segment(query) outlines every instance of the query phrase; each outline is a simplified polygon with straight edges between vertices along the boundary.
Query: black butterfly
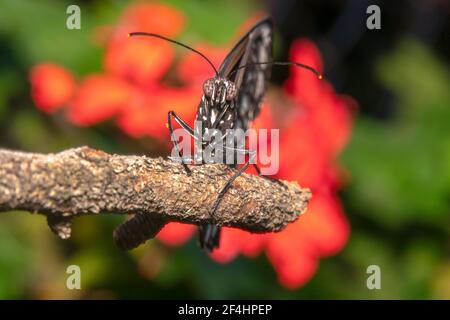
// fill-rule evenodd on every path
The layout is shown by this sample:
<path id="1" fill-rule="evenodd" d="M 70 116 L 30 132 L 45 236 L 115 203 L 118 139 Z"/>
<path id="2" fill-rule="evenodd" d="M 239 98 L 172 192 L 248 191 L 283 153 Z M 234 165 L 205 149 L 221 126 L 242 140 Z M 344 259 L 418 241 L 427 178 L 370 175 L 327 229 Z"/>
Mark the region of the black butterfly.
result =
<path id="1" fill-rule="evenodd" d="M 175 43 L 199 54 L 211 65 L 216 74 L 213 78 L 207 79 L 203 85 L 203 95 L 197 110 L 196 124 L 193 129 L 171 110 L 168 115 L 168 126 L 172 140 L 187 173 L 192 172 L 183 159 L 173 132 L 172 118 L 193 137 L 198 141 L 198 145 L 201 150 L 211 147 L 211 141 L 202 139 L 210 130 L 219 130 L 223 137 L 229 133 L 229 129 L 248 129 L 250 122 L 258 116 L 261 104 L 267 88 L 267 84 L 271 71 L 270 64 L 295 65 L 306 68 L 318 74 L 315 70 L 307 66 L 293 62 L 272 62 L 273 25 L 270 18 L 266 18 L 254 25 L 247 34 L 243 36 L 230 52 L 217 70 L 210 60 L 200 52 L 184 44 L 156 34 L 139 32 L 129 34 L 133 36 L 140 35 L 157 37 Z M 138 213 L 116 230 L 114 236 L 117 244 L 127 249 L 138 245 L 150 237 L 155 235 L 164 224 L 163 222 L 157 223 L 149 219 L 147 215 Z M 223 197 L 235 179 L 245 171 L 251 163 L 260 175 L 258 167 L 253 162 L 255 151 L 226 146 L 224 141 L 222 147 L 235 153 L 243 153 L 249 155 L 249 159 L 228 181 L 218 195 L 211 212 L 211 217 L 215 214 Z M 199 227 L 199 242 L 201 247 L 211 251 L 219 246 L 220 240 L 220 227 L 215 225 L 204 225 Z M 230 167 L 237 168 L 237 163 L 232 163 Z"/>
<path id="2" fill-rule="evenodd" d="M 209 128 L 220 130 L 225 136 L 227 129 L 247 129 L 250 121 L 254 120 L 260 111 L 260 106 L 266 91 L 267 83 L 270 76 L 270 68 L 267 64 L 263 65 L 251 65 L 252 62 L 272 61 L 272 53 L 273 27 L 270 19 L 265 19 L 254 26 L 235 46 L 227 56 L 219 68 L 215 77 L 205 81 L 203 87 L 204 94 L 198 108 L 196 120 L 202 123 L 201 132 L 195 129 L 195 134 L 203 137 Z M 219 247 L 220 237 L 220 227 L 213 225 L 199 226 L 199 238 L 200 246 L 209 250 Z M 232 183 L 249 165 L 250 159 L 241 169 L 237 171 L 220 192 L 211 213 L 213 216 L 217 209 L 224 194 L 230 187 Z M 202 143 L 205 148 L 207 143 Z M 237 166 L 233 163 L 232 168 Z M 254 155 L 250 150 L 249 154 Z"/>

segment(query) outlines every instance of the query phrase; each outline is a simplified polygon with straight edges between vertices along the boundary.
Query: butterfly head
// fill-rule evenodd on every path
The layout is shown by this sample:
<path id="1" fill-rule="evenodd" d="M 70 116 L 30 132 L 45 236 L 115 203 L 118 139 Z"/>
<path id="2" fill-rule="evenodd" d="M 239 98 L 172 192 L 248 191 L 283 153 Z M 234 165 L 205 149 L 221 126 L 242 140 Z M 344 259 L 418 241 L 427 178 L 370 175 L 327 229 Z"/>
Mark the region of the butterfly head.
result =
<path id="1" fill-rule="evenodd" d="M 203 87 L 204 95 L 207 100 L 213 105 L 219 106 L 223 105 L 227 102 L 231 101 L 235 98 L 237 94 L 237 90 L 234 82 L 224 78 L 215 77 L 209 79 L 204 82 Z"/>

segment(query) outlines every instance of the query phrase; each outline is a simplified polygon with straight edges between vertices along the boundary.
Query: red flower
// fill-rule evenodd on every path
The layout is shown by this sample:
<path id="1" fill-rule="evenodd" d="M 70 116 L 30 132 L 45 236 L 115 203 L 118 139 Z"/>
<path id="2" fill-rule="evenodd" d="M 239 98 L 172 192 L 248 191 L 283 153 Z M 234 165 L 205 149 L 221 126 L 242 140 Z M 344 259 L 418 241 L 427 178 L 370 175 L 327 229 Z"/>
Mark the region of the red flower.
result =
<path id="1" fill-rule="evenodd" d="M 125 35 L 131 32 L 154 32 L 169 37 L 175 36 L 181 32 L 185 23 L 185 17 L 177 9 L 166 4 L 148 3 L 141 3 L 129 6 L 122 16 L 119 23 L 118 31 L 123 32 L 120 36 Z"/>
<path id="2" fill-rule="evenodd" d="M 184 243 L 190 239 L 195 229 L 195 226 L 187 224 L 173 222 L 166 225 L 157 235 L 158 239 L 169 245 L 180 245 Z"/>
<path id="3" fill-rule="evenodd" d="M 317 128 L 308 114 L 297 112 L 297 114 L 293 115 L 286 127 L 281 129 L 280 138 L 280 167 L 278 175 L 279 178 L 298 181 L 303 186 L 314 189 L 322 185 L 326 170 L 329 165 L 329 159 L 324 151 L 324 145 L 322 133 Z"/>
<path id="4" fill-rule="evenodd" d="M 284 231 L 271 235 L 267 241 L 267 254 L 277 271 L 281 283 L 287 287 L 291 288 L 295 288 L 302 285 L 310 279 L 316 270 L 318 263 L 320 257 L 336 254 L 345 244 L 349 234 L 349 227 L 342 208 L 337 198 L 328 194 L 323 194 L 319 192 L 314 194 L 308 209 L 307 213 L 294 223 L 288 226 Z"/>
<path id="5" fill-rule="evenodd" d="M 331 85 L 325 81 L 319 80 L 315 75 L 300 68 L 291 67 L 291 76 L 286 83 L 286 90 L 296 101 L 299 106 L 308 111 L 311 119 L 316 127 L 326 139 L 321 139 L 330 153 L 331 151 L 331 157 L 335 156 L 340 152 L 347 142 L 350 135 L 351 123 L 350 109 L 355 107 L 356 103 L 349 97 L 337 95 Z M 300 40 L 293 43 L 291 50 L 291 61 L 300 61 L 322 72 L 322 62 L 318 50 L 312 42 L 307 40 Z"/>
<path id="6" fill-rule="evenodd" d="M 183 118 L 188 123 L 193 123 L 196 114 L 191 111 L 196 109 L 200 96 L 197 89 L 193 87 L 177 88 L 172 88 L 164 86 L 158 86 L 149 90 L 145 93 L 138 91 L 133 99 L 128 102 L 127 108 L 123 110 L 117 121 L 118 127 L 131 136 L 138 138 L 147 135 L 165 139 L 169 139 L 169 134 L 165 125 L 167 121 L 167 115 L 170 110 L 175 110 L 179 116 Z"/>
<path id="7" fill-rule="evenodd" d="M 134 88 L 125 81 L 119 78 L 107 75 L 100 74 L 89 76 L 82 82 L 72 102 L 68 111 L 68 119 L 75 124 L 89 126 L 108 119 L 117 114 L 123 109 L 127 107 L 128 103 L 133 95 Z"/>
<path id="8" fill-rule="evenodd" d="M 115 31 L 108 44 L 104 61 L 106 71 L 142 86 L 152 85 L 163 77 L 172 63 L 174 56 L 174 50 L 173 45 L 160 39 L 148 37 L 134 37 L 128 40 L 128 34 L 136 31 L 152 33 L 157 33 L 165 36 L 172 37 L 180 33 L 185 23 L 185 17 L 177 10 L 167 5 L 162 5 L 154 3 L 148 4 L 139 4 L 129 7 L 122 16 L 120 21 Z"/>
<path id="9" fill-rule="evenodd" d="M 180 64 L 177 71 L 179 78 L 183 81 L 199 88 L 201 93 L 202 83 L 207 79 L 215 76 L 214 70 L 212 68 L 204 59 L 197 54 L 189 51 L 186 54 Z M 227 50 L 213 47 L 207 44 L 200 44 L 194 48 L 206 55 L 217 69 L 227 54 Z"/>
<path id="10" fill-rule="evenodd" d="M 104 60 L 105 70 L 114 75 L 144 87 L 159 80 L 168 70 L 172 62 L 174 55 L 173 49 L 171 45 L 159 39 L 144 37 L 133 37 L 133 38 L 120 41 L 113 41 L 108 45 L 106 55 Z"/>
<path id="11" fill-rule="evenodd" d="M 240 253 L 241 253 L 248 257 L 256 257 L 261 252 L 264 247 L 267 235 L 263 234 L 252 234 L 248 232 L 233 228 L 223 228 L 221 236 L 220 249 L 212 252 L 211 257 L 216 261 L 220 263 L 227 263 L 233 260 Z"/>
<path id="12" fill-rule="evenodd" d="M 32 88 L 32 97 L 38 108 L 45 112 L 52 112 L 65 105 L 71 98 L 75 89 L 75 84 L 73 76 L 69 71 L 57 65 L 50 63 L 42 63 L 33 67 L 30 73 L 30 80 Z"/>

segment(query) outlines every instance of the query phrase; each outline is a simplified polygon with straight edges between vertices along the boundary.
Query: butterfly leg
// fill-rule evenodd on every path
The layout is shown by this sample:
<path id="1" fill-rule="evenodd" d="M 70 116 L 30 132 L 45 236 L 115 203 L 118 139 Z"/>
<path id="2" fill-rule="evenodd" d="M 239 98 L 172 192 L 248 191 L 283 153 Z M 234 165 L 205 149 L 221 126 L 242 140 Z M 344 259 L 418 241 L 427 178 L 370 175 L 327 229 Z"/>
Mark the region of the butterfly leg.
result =
<path id="1" fill-rule="evenodd" d="M 230 178 L 222 189 L 219 193 L 214 204 L 211 214 L 211 217 L 215 215 L 224 196 L 229 189 L 232 185 L 235 180 L 248 168 L 251 163 L 254 166 L 259 176 L 263 177 L 276 182 L 284 186 L 284 184 L 278 180 L 267 176 L 262 175 L 260 170 L 256 163 L 253 162 L 256 156 L 256 150 L 251 150 L 225 146 L 223 144 L 222 148 L 238 153 L 242 153 L 249 156 L 249 160 Z M 211 251 L 215 248 L 219 248 L 220 238 L 220 233 L 221 229 L 218 225 L 209 224 L 208 225 L 200 226 L 199 229 L 199 242 L 201 247 Z"/>
<path id="2" fill-rule="evenodd" d="M 199 227 L 199 242 L 201 247 L 211 251 L 215 248 L 218 248 L 220 243 L 220 237 L 221 227 L 213 224 L 207 224 Z M 247 169 L 249 165 L 252 160 L 252 158 L 230 178 L 222 189 L 219 193 L 214 204 L 211 216 L 214 216 L 224 196 L 235 180 L 238 177 Z"/>
<path id="3" fill-rule="evenodd" d="M 209 251 L 210 252 L 214 249 L 219 247 L 220 241 L 221 227 L 218 226 L 213 224 L 208 224 L 206 225 L 200 225 L 199 228 L 199 243 L 200 247 Z"/>
<path id="4" fill-rule="evenodd" d="M 224 196 L 227 191 L 231 186 L 235 179 L 241 175 L 249 166 L 251 164 L 253 165 L 259 176 L 263 177 L 275 182 L 279 183 L 284 186 L 284 184 L 278 180 L 274 178 L 268 176 L 262 175 L 260 170 L 256 163 L 253 162 L 256 156 L 256 150 L 241 149 L 230 147 L 224 146 L 225 149 L 231 149 L 237 152 L 241 152 L 249 156 L 249 160 L 245 163 L 243 167 L 241 167 L 225 185 L 219 194 L 213 207 L 212 215 L 214 215 L 218 208 Z"/>
<path id="5" fill-rule="evenodd" d="M 241 153 L 245 155 L 249 155 L 250 156 L 252 160 L 249 161 L 255 169 L 258 175 L 259 176 L 263 178 L 267 179 L 278 184 L 283 187 L 286 188 L 285 184 L 279 180 L 270 176 L 264 175 L 262 174 L 260 169 L 257 164 L 253 161 L 256 155 L 256 151 L 244 148 L 240 148 L 225 146 L 225 145 L 221 147 L 224 149 L 231 150 L 237 153 Z"/>
<path id="6" fill-rule="evenodd" d="M 175 138 L 174 133 L 172 122 L 172 116 L 178 124 L 193 137 L 195 138 L 193 129 L 173 111 L 169 111 L 168 114 L 168 128 L 170 133 L 171 139 L 181 160 L 181 162 L 187 174 L 191 174 L 191 171 L 187 165 L 184 161 L 180 150 L 177 142 Z"/>
<path id="7" fill-rule="evenodd" d="M 211 216 L 215 216 L 214 215 L 218 208 L 222 199 L 227 191 L 231 186 L 234 180 L 245 171 L 253 160 L 257 152 L 245 149 L 240 149 L 233 147 L 228 147 L 222 144 L 222 141 L 215 141 L 208 144 L 207 147 L 216 147 L 219 142 L 220 144 L 220 149 L 225 150 L 230 150 L 236 153 L 240 153 L 249 154 L 251 158 L 250 159 L 226 184 L 220 192 L 214 204 Z M 220 240 L 221 227 L 213 224 L 209 224 L 207 225 L 203 225 L 199 227 L 199 243 L 200 247 L 211 251 L 215 248 L 219 248 Z"/>
<path id="8" fill-rule="evenodd" d="M 259 176 L 274 182 L 286 188 L 285 184 L 279 180 L 270 176 L 267 176 L 262 174 L 260 169 L 257 164 L 253 162 L 254 158 L 256 155 L 256 150 L 242 149 L 237 148 L 224 146 L 225 149 L 230 149 L 236 151 L 234 152 L 239 152 L 249 156 L 252 157 L 251 163 L 254 168 Z"/>
<path id="9" fill-rule="evenodd" d="M 252 164 L 255 169 L 260 177 L 264 178 L 276 183 L 281 186 L 285 188 L 287 188 L 285 184 L 279 180 L 270 176 L 264 175 L 262 174 L 260 169 L 256 163 L 254 163 Z"/>
<path id="10" fill-rule="evenodd" d="M 248 155 L 253 158 L 251 159 L 253 160 L 256 155 L 256 151 L 254 150 L 237 148 L 233 147 L 223 146 L 223 148 L 229 150 L 233 150 L 234 152 L 241 153 L 245 155 Z M 256 171 L 258 175 L 264 177 L 268 177 L 261 174 L 261 171 L 257 164 L 252 161 L 250 161 L 252 165 Z"/>
<path id="11" fill-rule="evenodd" d="M 210 251 L 219 246 L 220 234 L 220 227 L 210 224 L 205 225 L 199 225 L 199 238 L 200 246 Z M 184 162 L 173 133 L 172 118 L 173 117 L 177 123 L 191 135 L 195 140 L 196 138 L 193 129 L 187 125 L 175 112 L 171 111 L 168 114 L 168 125 L 172 141 L 178 153 L 183 165 L 188 173 L 190 175 L 191 171 Z"/>
<path id="12" fill-rule="evenodd" d="M 225 194 L 229 189 L 232 185 L 233 182 L 247 169 L 250 164 L 254 159 L 255 155 L 255 153 L 253 153 L 250 157 L 250 159 L 236 172 L 227 182 L 220 192 L 214 204 L 213 209 L 211 215 L 214 216 Z"/>

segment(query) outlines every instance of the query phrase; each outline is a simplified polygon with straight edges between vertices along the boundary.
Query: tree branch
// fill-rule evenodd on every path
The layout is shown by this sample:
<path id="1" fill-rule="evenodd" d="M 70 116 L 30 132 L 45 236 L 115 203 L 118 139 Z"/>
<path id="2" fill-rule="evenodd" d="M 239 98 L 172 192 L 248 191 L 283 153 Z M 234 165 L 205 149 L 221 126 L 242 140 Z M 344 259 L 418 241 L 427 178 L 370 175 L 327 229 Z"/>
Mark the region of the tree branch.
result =
<path id="1" fill-rule="evenodd" d="M 80 215 L 107 213 L 137 214 L 116 229 L 114 236 L 117 245 L 124 249 L 129 249 L 156 235 L 159 230 L 168 222 L 173 221 L 195 224 L 213 224 L 234 227 L 257 233 L 279 231 L 298 218 L 306 209 L 312 193 L 307 189 L 301 189 L 296 182 L 279 182 L 254 175 L 244 174 L 235 181 L 232 187 L 226 194 L 215 216 L 210 215 L 212 207 L 220 190 L 235 171 L 222 164 L 198 165 L 190 166 L 192 174 L 187 176 L 181 164 L 158 158 L 153 159 L 143 156 L 134 156 L 112 155 L 86 147 L 82 147 L 48 155 L 5 150 L 0 149 L 0 211 L 17 209 L 45 214 L 50 228 L 62 238 L 70 237 L 70 219 Z"/>

